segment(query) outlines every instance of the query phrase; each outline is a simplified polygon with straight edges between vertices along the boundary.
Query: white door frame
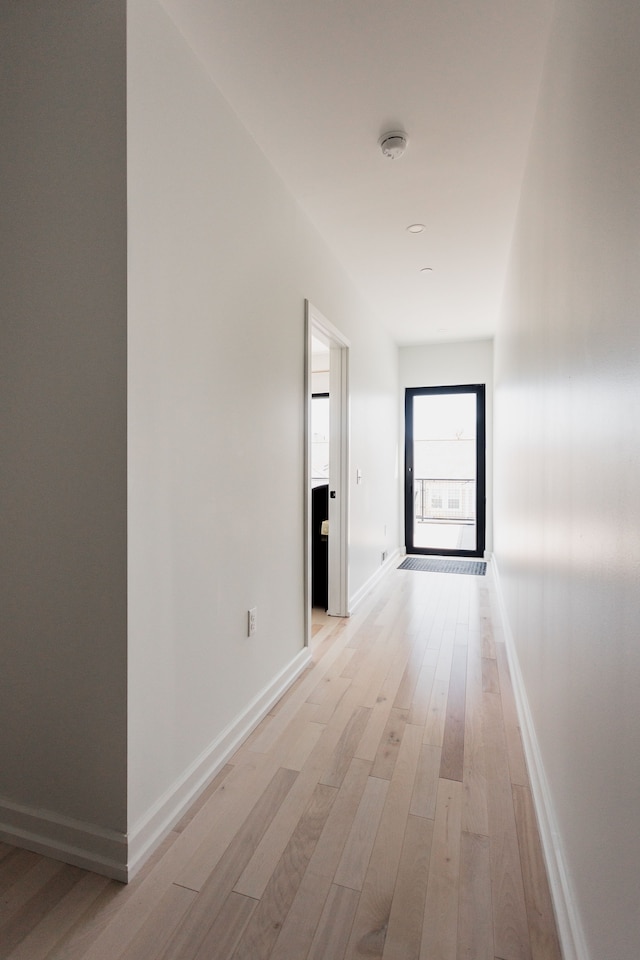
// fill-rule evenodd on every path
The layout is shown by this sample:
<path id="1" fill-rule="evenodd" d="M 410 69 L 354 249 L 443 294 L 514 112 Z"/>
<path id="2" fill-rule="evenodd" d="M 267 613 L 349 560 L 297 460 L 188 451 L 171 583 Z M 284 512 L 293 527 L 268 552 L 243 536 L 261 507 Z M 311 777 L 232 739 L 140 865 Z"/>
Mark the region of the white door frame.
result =
<path id="1" fill-rule="evenodd" d="M 312 337 L 314 333 L 330 344 L 330 415 L 329 542 L 328 615 L 344 617 L 349 616 L 348 569 L 349 519 L 349 341 L 307 300 L 305 304 L 306 334 L 305 393 L 305 589 L 306 635 L 308 644 L 311 628 L 311 407 L 312 385 Z"/>

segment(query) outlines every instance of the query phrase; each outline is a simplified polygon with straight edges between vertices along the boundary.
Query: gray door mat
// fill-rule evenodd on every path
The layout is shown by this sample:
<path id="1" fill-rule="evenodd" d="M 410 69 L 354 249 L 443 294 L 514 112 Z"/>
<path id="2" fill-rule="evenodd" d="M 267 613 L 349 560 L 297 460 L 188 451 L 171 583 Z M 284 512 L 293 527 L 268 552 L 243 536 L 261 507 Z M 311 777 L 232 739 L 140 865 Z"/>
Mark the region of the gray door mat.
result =
<path id="1" fill-rule="evenodd" d="M 455 574 L 486 575 L 486 562 L 482 561 L 434 558 L 430 557 L 407 557 L 397 569 L 405 569 L 417 571 Z"/>

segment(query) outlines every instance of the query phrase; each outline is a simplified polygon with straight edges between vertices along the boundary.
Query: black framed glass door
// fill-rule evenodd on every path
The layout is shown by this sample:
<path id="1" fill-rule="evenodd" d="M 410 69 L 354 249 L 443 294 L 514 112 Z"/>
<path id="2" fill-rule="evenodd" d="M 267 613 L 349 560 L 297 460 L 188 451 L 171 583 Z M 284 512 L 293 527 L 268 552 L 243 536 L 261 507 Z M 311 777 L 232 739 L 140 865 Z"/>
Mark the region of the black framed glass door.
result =
<path id="1" fill-rule="evenodd" d="M 473 385 L 407 388 L 405 396 L 405 540 L 407 553 L 458 556 L 483 556 L 485 547 L 486 505 L 485 455 L 485 385 Z"/>

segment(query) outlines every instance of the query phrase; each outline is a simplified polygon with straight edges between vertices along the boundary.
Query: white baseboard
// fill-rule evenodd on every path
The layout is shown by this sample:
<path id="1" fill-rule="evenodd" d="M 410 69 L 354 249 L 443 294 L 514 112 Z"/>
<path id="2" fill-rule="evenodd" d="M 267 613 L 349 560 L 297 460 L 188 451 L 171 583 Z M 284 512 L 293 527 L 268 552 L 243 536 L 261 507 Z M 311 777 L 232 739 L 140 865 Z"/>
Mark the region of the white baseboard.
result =
<path id="1" fill-rule="evenodd" d="M 491 562 L 502 624 L 504 629 L 505 643 L 531 785 L 532 794 L 538 820 L 542 846 L 556 918 L 561 947 L 564 960 L 590 960 L 583 933 L 581 920 L 577 910 L 562 845 L 561 837 L 538 742 L 506 608 L 497 562 L 494 555 Z"/>
<path id="2" fill-rule="evenodd" d="M 28 808 L 0 798 L 0 840 L 95 872 L 123 882 L 128 882 L 230 757 L 311 661 L 310 651 L 305 647 L 255 698 L 233 723 L 228 726 L 184 772 L 127 835 L 63 817 L 43 809 Z"/>
<path id="3" fill-rule="evenodd" d="M 114 879 L 127 882 L 127 839 L 125 834 L 98 827 L 92 824 L 60 816 L 48 810 L 28 807 L 0 798 L 0 840 L 67 863 L 87 869 Z"/>
<path id="4" fill-rule="evenodd" d="M 353 614 L 358 606 L 375 586 L 386 572 L 396 564 L 404 551 L 398 548 L 391 553 L 380 567 L 378 567 L 361 588 L 355 592 L 350 599 L 349 608 L 349 615 Z"/>
<path id="5" fill-rule="evenodd" d="M 127 879 L 131 880 L 153 851 L 233 754 L 288 688 L 311 662 L 311 655 L 308 648 L 303 648 L 293 659 L 263 690 L 249 705 L 200 755 L 131 829 L 128 838 L 128 862 Z"/>

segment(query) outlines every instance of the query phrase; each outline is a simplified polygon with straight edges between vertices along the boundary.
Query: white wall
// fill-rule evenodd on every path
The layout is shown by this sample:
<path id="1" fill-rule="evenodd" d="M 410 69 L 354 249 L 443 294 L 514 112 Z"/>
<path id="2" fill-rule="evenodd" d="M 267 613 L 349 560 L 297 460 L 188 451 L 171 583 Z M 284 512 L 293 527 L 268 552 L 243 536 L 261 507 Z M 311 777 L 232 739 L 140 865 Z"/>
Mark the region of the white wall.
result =
<path id="1" fill-rule="evenodd" d="M 0 408 L 2 412 L 2 532 L 0 538 L 0 649 L 0 828 L 27 830 L 33 838 L 48 832 L 102 829 L 115 839 L 126 831 L 126 167 L 125 0 L 33 2 L 5 3 L 0 16 L 2 133 L 0 140 L 2 339 L 0 346 Z"/>
<path id="2" fill-rule="evenodd" d="M 401 434 L 404 443 L 404 395 L 407 388 L 430 386 L 446 386 L 462 384 L 486 384 L 486 551 L 491 552 L 493 543 L 493 340 L 479 340 L 423 345 L 405 346 L 399 347 L 399 376 L 401 392 Z M 401 470 L 404 470 L 404 447 L 401 453 Z"/>
<path id="3" fill-rule="evenodd" d="M 3 502 L 0 706 L 0 836 L 124 878 L 128 856 L 138 865 L 166 813 L 187 798 L 204 764 L 254 702 L 304 659 L 304 303 L 306 297 L 351 340 L 352 440 L 368 484 L 351 487 L 351 590 L 360 590 L 379 568 L 385 520 L 389 545 L 396 546 L 397 349 L 316 235 L 155 0 L 34 2 L 2 8 L 3 70 L 3 338 L 0 353 L 3 420 Z M 258 606 L 258 634 L 246 638 L 246 612 Z"/>
<path id="4" fill-rule="evenodd" d="M 495 546 L 510 622 L 550 796 L 549 814 L 558 836 L 577 913 L 575 931 L 578 945 L 583 931 L 587 946 L 576 951 L 581 960 L 636 960 L 640 953 L 640 645 L 638 641 L 640 546 L 640 422 L 637 412 L 640 396 L 640 270 L 640 7 L 635 0 L 559 0 L 522 197 L 502 327 L 496 342 L 496 503 Z"/>
<path id="5" fill-rule="evenodd" d="M 156 0 L 134 0 L 129 4 L 128 99 L 129 287 L 129 810 L 134 834 L 162 798 L 278 673 L 300 654 L 304 641 L 304 301 L 306 297 L 351 341 L 351 592 L 357 591 L 379 567 L 385 522 L 388 544 L 396 547 L 397 350 L 296 206 Z M 246 610 L 258 606 L 258 635 L 246 638 Z M 355 466 L 362 467 L 366 483 L 355 487 Z"/>

